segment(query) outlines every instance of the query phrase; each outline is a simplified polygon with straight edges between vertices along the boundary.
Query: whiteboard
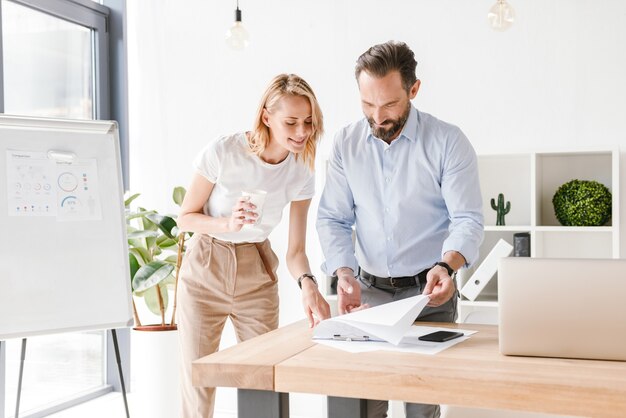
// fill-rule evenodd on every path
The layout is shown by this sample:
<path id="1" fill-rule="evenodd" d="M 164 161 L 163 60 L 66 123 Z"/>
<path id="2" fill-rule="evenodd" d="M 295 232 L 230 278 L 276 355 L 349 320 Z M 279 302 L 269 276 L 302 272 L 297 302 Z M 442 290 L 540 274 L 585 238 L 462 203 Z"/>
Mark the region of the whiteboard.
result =
<path id="1" fill-rule="evenodd" d="M 117 123 L 109 121 L 77 121 L 7 116 L 0 116 L 0 266 L 0 340 L 71 331 L 119 328 L 132 325 L 132 301 L 123 199 L 120 156 Z"/>

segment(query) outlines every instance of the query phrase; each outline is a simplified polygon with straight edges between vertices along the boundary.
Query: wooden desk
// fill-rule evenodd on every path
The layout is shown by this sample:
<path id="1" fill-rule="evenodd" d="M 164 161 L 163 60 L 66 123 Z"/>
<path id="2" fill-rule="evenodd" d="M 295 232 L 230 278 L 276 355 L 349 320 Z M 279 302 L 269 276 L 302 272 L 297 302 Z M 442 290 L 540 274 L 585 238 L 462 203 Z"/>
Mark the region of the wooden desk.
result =
<path id="1" fill-rule="evenodd" d="M 306 321 L 301 321 L 198 360 L 193 365 L 193 383 L 197 386 L 224 386 L 240 388 L 239 411 L 242 418 L 251 410 L 251 416 L 260 417 L 260 408 L 247 406 L 248 402 L 268 402 L 267 417 L 288 416 L 287 396 L 278 393 L 300 392 L 320 394 L 353 399 L 337 406 L 345 417 L 346 406 L 357 411 L 364 406 L 358 399 L 385 399 L 498 409 L 522 410 L 558 414 L 600 417 L 626 417 L 626 362 L 522 357 L 503 356 L 498 351 L 497 326 L 461 324 L 429 324 L 454 328 L 472 329 L 480 331 L 467 340 L 434 356 L 404 353 L 382 352 L 352 354 L 313 343 Z M 329 406 L 329 418 L 334 408 Z"/>

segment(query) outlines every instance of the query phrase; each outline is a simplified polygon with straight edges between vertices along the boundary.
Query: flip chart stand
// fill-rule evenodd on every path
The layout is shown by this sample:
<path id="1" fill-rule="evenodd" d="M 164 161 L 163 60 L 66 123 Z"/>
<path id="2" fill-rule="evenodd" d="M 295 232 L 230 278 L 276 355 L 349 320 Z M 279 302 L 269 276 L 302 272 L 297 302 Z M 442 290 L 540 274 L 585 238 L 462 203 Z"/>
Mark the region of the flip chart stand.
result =
<path id="1" fill-rule="evenodd" d="M 27 338 L 23 338 L 21 344 L 21 352 L 19 372 L 18 382 L 17 393 L 16 405 L 14 418 L 19 418 L 19 409 L 21 397 L 21 391 L 23 375 L 25 356 L 27 342 Z"/>
<path id="2" fill-rule="evenodd" d="M 121 389 L 125 408 L 126 416 L 128 418 L 130 418 L 126 392 L 124 380 L 122 370 L 121 361 L 118 342 L 116 330 L 115 329 L 111 329 L 112 336 L 114 345 L 116 360 L 118 368 L 118 372 L 120 380 Z"/>
<path id="3" fill-rule="evenodd" d="M 113 340 L 118 371 L 126 414 L 126 418 L 130 418 L 129 410 L 124 380 L 122 371 L 121 360 L 116 330 L 115 329 L 111 329 L 112 338 Z M 15 413 L 14 418 L 19 418 L 19 412 L 21 397 L 21 392 L 25 359 L 27 340 L 27 338 L 23 338 L 21 345 L 21 354 L 19 372 Z M 0 345 L 4 342 L 0 341 Z"/>

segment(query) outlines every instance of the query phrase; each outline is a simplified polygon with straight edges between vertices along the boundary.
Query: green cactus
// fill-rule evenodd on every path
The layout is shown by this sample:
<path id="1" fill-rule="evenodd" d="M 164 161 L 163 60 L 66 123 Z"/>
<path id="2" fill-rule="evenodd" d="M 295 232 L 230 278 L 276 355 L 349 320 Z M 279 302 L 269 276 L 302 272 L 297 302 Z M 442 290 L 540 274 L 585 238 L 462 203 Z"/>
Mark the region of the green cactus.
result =
<path id="1" fill-rule="evenodd" d="M 496 226 L 505 226 L 505 215 L 509 213 L 510 209 L 510 201 L 507 201 L 505 207 L 504 201 L 504 197 L 501 192 L 498 196 L 498 203 L 496 206 L 494 198 L 491 199 L 491 208 L 497 212 L 497 219 Z"/>

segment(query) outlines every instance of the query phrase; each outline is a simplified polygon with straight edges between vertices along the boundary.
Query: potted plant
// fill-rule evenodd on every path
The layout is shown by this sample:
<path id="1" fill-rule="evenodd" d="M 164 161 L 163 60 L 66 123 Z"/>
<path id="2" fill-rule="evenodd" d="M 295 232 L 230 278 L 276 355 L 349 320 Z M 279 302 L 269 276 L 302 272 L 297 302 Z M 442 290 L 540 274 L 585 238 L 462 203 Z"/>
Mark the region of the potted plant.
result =
<path id="1" fill-rule="evenodd" d="M 129 245 L 130 274 L 133 296 L 133 310 L 136 330 L 148 331 L 152 330 L 157 331 L 176 330 L 176 295 L 178 275 L 184 249 L 184 245 L 187 234 L 178 230 L 174 216 L 161 215 L 156 211 L 139 207 L 134 211 L 130 209 L 130 204 L 141 194 L 134 194 L 125 199 L 128 246 Z M 159 324 L 144 325 L 140 319 L 135 302 L 136 299 L 143 299 L 148 310 L 162 319 Z M 175 187 L 172 196 L 175 203 L 180 206 L 182 202 L 186 191 L 183 187 Z M 166 321 L 165 314 L 168 308 L 170 298 L 169 289 L 173 289 L 173 306 L 170 319 Z"/>
<path id="2" fill-rule="evenodd" d="M 142 405 L 142 413 L 154 418 L 178 416 L 181 404 L 178 366 L 179 360 L 179 349 L 176 320 L 176 300 L 178 273 L 181 263 L 187 234 L 178 230 L 174 216 L 161 215 L 156 211 L 139 207 L 135 210 L 130 210 L 131 202 L 138 198 L 140 194 L 134 194 L 125 200 L 131 283 L 133 294 L 133 309 L 135 324 L 131 337 L 131 350 L 134 385 L 133 392 L 138 405 Z M 177 186 L 173 191 L 173 201 L 180 206 L 185 194 L 185 189 Z M 146 325 L 139 317 L 151 317 L 150 312 L 160 319 L 159 323 Z M 169 305 L 172 305 L 170 317 L 166 318 Z M 135 305 L 142 300 L 146 303 L 141 306 Z M 164 332 L 144 332 L 146 331 L 166 331 Z"/>

